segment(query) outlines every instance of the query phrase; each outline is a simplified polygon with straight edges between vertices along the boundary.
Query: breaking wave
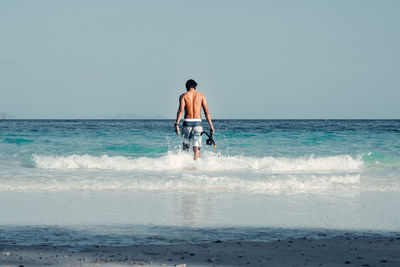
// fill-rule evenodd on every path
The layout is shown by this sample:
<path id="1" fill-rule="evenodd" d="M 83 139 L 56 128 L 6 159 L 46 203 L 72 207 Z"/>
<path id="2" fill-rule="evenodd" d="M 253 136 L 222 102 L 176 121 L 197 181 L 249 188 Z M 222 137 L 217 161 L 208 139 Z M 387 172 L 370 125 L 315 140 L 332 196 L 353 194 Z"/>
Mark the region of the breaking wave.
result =
<path id="1" fill-rule="evenodd" d="M 221 171 L 249 171 L 275 173 L 298 172 L 346 172 L 359 170 L 363 165 L 362 157 L 356 158 L 346 155 L 319 157 L 313 155 L 309 156 L 293 158 L 283 157 L 274 157 L 270 156 L 264 157 L 226 156 L 210 152 L 202 154 L 202 158 L 196 161 L 192 161 L 190 153 L 174 153 L 170 152 L 165 155 L 157 158 L 142 157 L 138 158 L 132 158 L 121 156 L 110 156 L 106 155 L 98 156 L 94 156 L 86 154 L 82 155 L 75 154 L 67 156 L 49 156 L 33 155 L 33 161 L 36 168 L 43 169 L 55 169 L 59 170 L 78 169 L 91 169 L 121 171 L 169 171 L 192 170 Z"/>
<path id="2" fill-rule="evenodd" d="M 35 169 L 27 168 L 21 168 L 19 174 L 14 174 L 12 179 L 4 178 L 0 184 L 0 191 L 54 191 L 77 190 L 100 191 L 130 191 L 134 190 L 147 191 L 159 190 L 163 191 L 174 190 L 184 190 L 208 192 L 230 192 L 277 193 L 285 191 L 296 192 L 315 192 L 329 190 L 350 190 L 360 187 L 361 173 L 364 164 L 361 157 L 354 158 L 349 155 L 328 156 L 322 157 L 313 155 L 293 158 L 285 157 L 263 157 L 229 156 L 211 152 L 204 152 L 199 160 L 193 161 L 191 153 L 175 152 L 169 152 L 163 156 L 154 158 L 146 157 L 133 158 L 122 156 L 112 156 L 106 155 L 96 156 L 87 154 L 62 156 L 32 155 L 32 162 Z"/>

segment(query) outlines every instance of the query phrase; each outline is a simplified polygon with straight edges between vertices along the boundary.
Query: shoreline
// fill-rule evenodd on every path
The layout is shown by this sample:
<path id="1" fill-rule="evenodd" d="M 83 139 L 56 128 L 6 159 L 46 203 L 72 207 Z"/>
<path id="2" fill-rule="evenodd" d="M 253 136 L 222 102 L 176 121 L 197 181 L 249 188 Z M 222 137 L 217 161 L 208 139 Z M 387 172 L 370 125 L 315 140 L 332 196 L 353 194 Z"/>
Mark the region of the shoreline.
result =
<path id="1" fill-rule="evenodd" d="M 375 237 L 350 234 L 317 239 L 303 238 L 281 240 L 269 242 L 225 242 L 218 240 L 212 242 L 196 244 L 146 245 L 112 246 L 62 246 L 40 245 L 28 246 L 6 245 L 0 245 L 0 266 L 7 266 L 107 266 L 223 266 L 366 266 L 400 266 L 400 232 L 390 237 Z"/>

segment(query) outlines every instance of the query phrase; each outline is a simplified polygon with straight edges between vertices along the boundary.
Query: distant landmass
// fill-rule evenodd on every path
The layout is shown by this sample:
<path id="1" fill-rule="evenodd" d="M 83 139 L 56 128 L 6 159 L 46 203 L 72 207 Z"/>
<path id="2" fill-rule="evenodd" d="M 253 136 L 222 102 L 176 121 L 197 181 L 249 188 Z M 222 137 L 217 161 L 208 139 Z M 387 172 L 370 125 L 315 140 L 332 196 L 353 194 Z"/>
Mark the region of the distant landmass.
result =
<path id="1" fill-rule="evenodd" d="M 107 115 L 103 114 L 94 116 L 86 116 L 80 118 L 84 119 L 166 119 L 166 117 L 161 115 L 148 115 L 129 113 L 117 113 L 119 114 Z"/>
<path id="2" fill-rule="evenodd" d="M 14 115 L 10 114 L 6 112 L 0 112 L 0 119 L 14 119 L 17 117 Z"/>
<path id="3" fill-rule="evenodd" d="M 83 116 L 77 117 L 80 119 L 170 119 L 166 117 L 161 115 L 148 115 L 129 113 L 118 113 L 116 114 L 103 114 L 88 116 Z M 14 115 L 7 112 L 0 112 L 0 120 L 11 119 L 17 119 L 17 116 Z M 46 118 L 36 118 L 39 119 L 48 119 Z M 53 118 L 56 119 L 58 118 Z"/>

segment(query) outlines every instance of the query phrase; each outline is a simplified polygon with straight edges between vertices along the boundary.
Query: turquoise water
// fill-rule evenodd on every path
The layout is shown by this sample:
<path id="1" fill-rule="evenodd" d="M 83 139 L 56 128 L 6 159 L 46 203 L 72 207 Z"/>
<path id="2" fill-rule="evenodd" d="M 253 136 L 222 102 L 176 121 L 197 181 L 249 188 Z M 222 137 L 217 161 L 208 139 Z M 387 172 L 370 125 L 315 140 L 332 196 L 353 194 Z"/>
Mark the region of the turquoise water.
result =
<path id="1" fill-rule="evenodd" d="M 399 153 L 399 140 L 400 122 L 395 120 L 363 120 L 357 121 L 345 120 L 324 121 L 320 120 L 234 120 L 219 120 L 215 121 L 218 130 L 216 137 L 221 151 L 235 148 L 231 153 L 261 156 L 269 155 L 273 156 L 282 155 L 293 152 L 299 155 L 307 153 L 330 154 L 357 152 L 363 152 L 373 150 L 389 153 Z M 56 151 L 60 154 L 75 153 L 109 153 L 117 155 L 142 156 L 148 153 L 158 157 L 177 144 L 172 125 L 172 120 L 31 120 L 4 120 L 0 122 L 2 151 L 7 148 L 7 144 L 28 145 L 27 150 L 33 153 L 43 152 L 48 153 Z M 15 147 L 8 147 L 14 152 Z M 89 137 L 91 142 L 87 142 Z"/>
<path id="2" fill-rule="evenodd" d="M 213 179 L 220 177 L 223 181 L 215 182 L 215 188 L 221 188 L 224 183 L 227 191 L 244 191 L 249 192 L 273 190 L 279 186 L 283 189 L 294 190 L 298 187 L 307 188 L 312 186 L 318 189 L 319 181 L 322 189 L 328 186 L 341 186 L 345 189 L 362 179 L 369 182 L 362 185 L 372 188 L 377 187 L 383 190 L 399 190 L 400 146 L 400 122 L 393 120 L 334 121 L 314 120 L 229 120 L 215 120 L 217 149 L 204 145 L 201 161 L 196 162 L 190 161 L 190 155 L 182 153 L 180 138 L 173 133 L 173 120 L 21 120 L 10 121 L 2 120 L 0 124 L 0 160 L 2 183 L 0 189 L 9 190 L 69 190 L 82 185 L 92 184 L 93 190 L 109 189 L 156 190 L 188 188 L 195 190 L 208 191 L 212 189 Z M 95 175 L 103 178 L 102 183 L 92 183 Z M 71 176 L 77 176 L 73 183 L 67 183 Z M 50 175 L 57 177 L 58 181 L 46 179 Z M 342 184 L 329 181 L 333 179 L 342 180 Z M 106 180 L 113 179 L 108 189 Z M 192 177 L 198 175 L 202 176 L 203 180 Z M 26 176 L 32 177 L 26 182 Z M 299 181 L 291 185 L 290 181 Z M 15 183 L 19 178 L 21 183 Z M 116 182 L 114 176 L 119 178 Z M 192 178 L 196 180 L 193 185 Z"/>
<path id="3" fill-rule="evenodd" d="M 173 120 L 0 120 L 0 200 L 3 215 L 0 219 L 0 242 L 11 242 L 21 236 L 35 244 L 32 232 L 41 232 L 45 229 L 61 229 L 74 233 L 91 229 L 95 236 L 102 236 L 102 242 L 122 240 L 121 233 L 126 237 L 139 232 L 141 236 L 158 235 L 163 241 L 177 238 L 168 235 L 168 229 L 197 236 L 214 238 L 218 233 L 228 239 L 238 234 L 244 240 L 256 240 L 255 230 L 268 236 L 291 235 L 300 229 L 317 232 L 326 230 L 389 231 L 399 232 L 400 228 L 400 120 L 218 120 L 214 121 L 216 149 L 206 145 L 204 139 L 200 160 L 192 161 L 192 153 L 182 153 L 180 137 L 174 134 Z M 90 238 L 94 243 L 100 240 Z M 122 243 L 130 242 L 125 238 Z"/>
<path id="4" fill-rule="evenodd" d="M 400 141 L 399 140 L 400 122 L 395 120 L 364 120 L 360 121 L 344 120 L 325 121 L 321 120 L 232 120 L 218 120 L 214 122 L 218 130 L 215 137 L 218 144 L 218 151 L 227 156 L 239 155 L 260 157 L 267 156 L 276 156 L 291 157 L 308 155 L 312 154 L 320 156 L 347 154 L 353 156 L 373 153 L 377 160 L 384 160 L 395 161 L 399 156 Z M 30 156 L 34 154 L 45 155 L 61 155 L 82 154 L 136 157 L 160 157 L 168 151 L 174 151 L 180 145 L 180 141 L 173 132 L 173 121 L 164 120 L 17 120 L 2 120 L 0 124 L 0 141 L 1 155 Z"/>

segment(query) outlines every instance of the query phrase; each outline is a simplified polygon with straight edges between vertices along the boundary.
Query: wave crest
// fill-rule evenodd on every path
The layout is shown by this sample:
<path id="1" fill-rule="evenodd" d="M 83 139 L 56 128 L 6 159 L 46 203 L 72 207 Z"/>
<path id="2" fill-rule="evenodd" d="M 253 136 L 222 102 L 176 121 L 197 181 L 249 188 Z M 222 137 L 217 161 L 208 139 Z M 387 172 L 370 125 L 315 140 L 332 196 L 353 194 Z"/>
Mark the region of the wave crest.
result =
<path id="1" fill-rule="evenodd" d="M 47 156 L 33 155 L 33 161 L 36 168 L 65 170 L 72 169 L 92 169 L 122 171 L 168 171 L 191 170 L 218 171 L 244 171 L 248 170 L 274 173 L 297 172 L 320 172 L 331 171 L 340 172 L 357 171 L 362 167 L 363 163 L 360 157 L 354 158 L 348 155 L 330 156 L 323 157 L 309 156 L 293 158 L 268 156 L 259 158 L 255 157 L 235 156 L 225 156 L 210 152 L 203 153 L 201 158 L 194 162 L 190 153 L 175 153 L 169 152 L 162 157 L 154 158 L 143 157 L 137 158 L 132 158 L 121 156 L 110 156 L 106 155 L 98 156 L 73 154 L 68 156 Z"/>

